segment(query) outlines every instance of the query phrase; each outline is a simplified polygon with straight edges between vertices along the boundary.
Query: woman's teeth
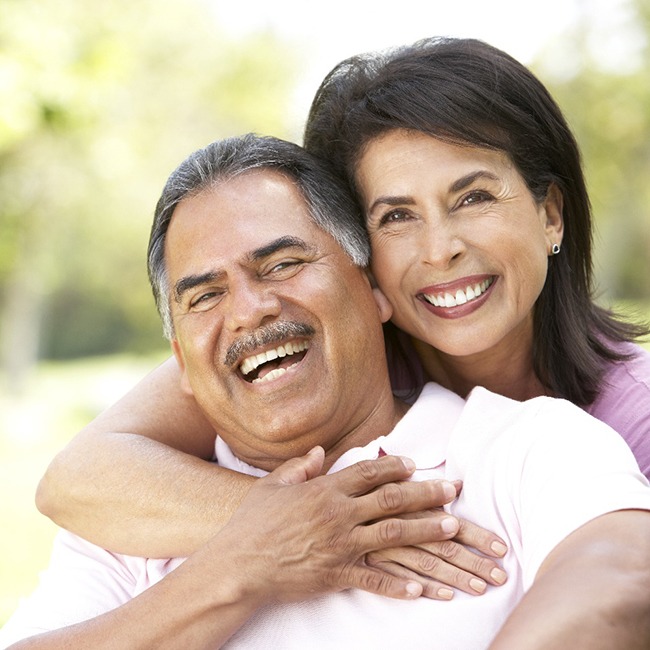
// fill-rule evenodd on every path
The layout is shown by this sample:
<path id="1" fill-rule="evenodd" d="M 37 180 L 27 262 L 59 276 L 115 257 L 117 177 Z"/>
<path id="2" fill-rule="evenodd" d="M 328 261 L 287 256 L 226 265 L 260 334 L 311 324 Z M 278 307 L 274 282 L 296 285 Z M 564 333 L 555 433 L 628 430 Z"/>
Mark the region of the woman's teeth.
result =
<path id="1" fill-rule="evenodd" d="M 459 289 L 454 294 L 447 292 L 436 294 L 423 294 L 424 299 L 431 304 L 437 307 L 449 308 L 464 304 L 477 298 L 486 291 L 489 286 L 493 283 L 494 279 L 492 277 L 472 285 L 468 285 L 465 290 Z"/>

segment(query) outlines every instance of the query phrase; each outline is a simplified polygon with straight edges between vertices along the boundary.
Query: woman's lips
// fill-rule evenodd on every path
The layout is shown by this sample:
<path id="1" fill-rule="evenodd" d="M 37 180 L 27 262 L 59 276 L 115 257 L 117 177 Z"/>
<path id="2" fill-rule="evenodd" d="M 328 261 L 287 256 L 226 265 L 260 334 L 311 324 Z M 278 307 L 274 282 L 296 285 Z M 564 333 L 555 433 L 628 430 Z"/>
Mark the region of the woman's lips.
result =
<path id="1" fill-rule="evenodd" d="M 435 285 L 424 289 L 418 292 L 417 296 L 427 309 L 436 315 L 445 318 L 459 318 L 473 312 L 485 303 L 488 298 L 497 279 L 497 276 L 484 276 L 472 276 L 450 283 Z"/>

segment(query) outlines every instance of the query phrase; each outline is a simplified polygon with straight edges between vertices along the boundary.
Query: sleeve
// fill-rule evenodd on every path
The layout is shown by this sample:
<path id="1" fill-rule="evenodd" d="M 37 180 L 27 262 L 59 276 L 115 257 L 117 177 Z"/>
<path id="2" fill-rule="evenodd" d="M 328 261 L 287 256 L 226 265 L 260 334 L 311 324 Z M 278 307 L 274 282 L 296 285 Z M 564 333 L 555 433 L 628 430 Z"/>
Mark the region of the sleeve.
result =
<path id="1" fill-rule="evenodd" d="M 20 603 L 18 608 L 0 632 L 0 648 L 5 648 L 18 641 L 44 632 L 68 626 L 98 616 L 128 601 L 134 595 L 135 579 L 128 562 L 121 556 L 110 553 L 66 531 L 60 531 L 55 539 L 50 564 L 40 577 L 38 586 L 32 594 Z"/>
<path id="2" fill-rule="evenodd" d="M 541 398 L 539 412 L 530 419 L 524 450 L 519 457 L 521 464 L 521 477 L 517 500 L 523 553 L 524 587 L 529 588 L 541 564 L 554 547 L 575 530 L 598 516 L 623 509 L 637 509 L 650 510 L 650 486 L 640 470 L 630 449 L 623 439 L 608 426 L 565 401 Z"/>
<path id="3" fill-rule="evenodd" d="M 642 349 L 636 349 L 636 353 L 631 359 L 613 364 L 603 378 L 603 387 L 601 393 L 594 403 L 586 409 L 592 415 L 608 424 L 624 438 L 632 450 L 642 472 L 650 479 L 650 353 Z M 635 350 L 636 346 L 629 348 Z"/>

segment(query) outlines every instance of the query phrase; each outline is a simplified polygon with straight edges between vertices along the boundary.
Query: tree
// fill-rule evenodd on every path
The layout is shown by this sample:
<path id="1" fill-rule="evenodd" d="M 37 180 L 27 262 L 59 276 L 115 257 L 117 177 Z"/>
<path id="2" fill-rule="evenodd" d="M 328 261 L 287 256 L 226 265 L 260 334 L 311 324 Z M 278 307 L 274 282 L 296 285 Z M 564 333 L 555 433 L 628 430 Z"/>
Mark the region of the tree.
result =
<path id="1" fill-rule="evenodd" d="M 231 42 L 222 34 L 205 4 L 175 0 L 161 4 L 152 0 L 85 3 L 78 0 L 4 0 L 0 32 L 0 84 L 4 85 L 0 113 L 0 220 L 0 327 L 2 367 L 16 389 L 38 357 L 65 357 L 163 345 L 145 271 L 145 247 L 155 202 L 168 173 L 192 150 L 216 138 L 252 130 L 288 137 L 291 127 L 286 117 L 294 73 L 292 50 L 264 32 Z"/>
<path id="2" fill-rule="evenodd" d="M 650 0 L 631 0 L 625 4 L 621 25 L 610 24 L 604 31 L 594 25 L 587 7 L 571 33 L 557 37 L 537 63 L 542 77 L 552 81 L 548 84 L 564 110 L 580 142 L 597 228 L 595 247 L 599 285 L 608 303 L 628 299 L 647 301 L 650 297 L 650 161 L 650 13 Z M 617 40 L 618 56 L 609 47 L 608 38 Z M 557 67 L 557 61 L 569 62 L 569 69 Z"/>

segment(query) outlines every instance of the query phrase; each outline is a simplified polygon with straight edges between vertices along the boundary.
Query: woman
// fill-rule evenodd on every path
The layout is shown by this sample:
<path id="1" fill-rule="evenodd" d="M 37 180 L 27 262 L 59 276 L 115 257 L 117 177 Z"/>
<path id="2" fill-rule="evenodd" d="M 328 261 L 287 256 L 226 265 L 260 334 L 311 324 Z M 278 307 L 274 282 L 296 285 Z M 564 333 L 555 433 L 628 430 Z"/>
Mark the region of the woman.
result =
<path id="1" fill-rule="evenodd" d="M 430 40 L 386 55 L 354 58 L 337 66 L 322 84 L 311 110 L 304 141 L 308 149 L 331 160 L 337 171 L 348 178 L 366 214 L 373 251 L 372 272 L 393 305 L 397 327 L 388 336 L 396 388 L 415 394 L 424 381 L 431 378 L 464 396 L 476 384 L 520 400 L 545 393 L 569 399 L 612 426 L 627 439 L 645 473 L 650 475 L 650 356 L 629 342 L 645 330 L 619 321 L 591 301 L 591 226 L 588 202 L 576 144 L 560 112 L 542 85 L 522 66 L 500 51 L 473 40 Z M 170 360 L 82 432 L 52 464 L 39 489 L 39 508 L 61 525 L 107 548 L 136 555 L 183 556 L 210 537 L 234 510 L 248 488 L 250 479 L 216 469 L 199 459 L 211 457 L 214 433 L 177 385 L 178 371 Z M 467 575 L 460 587 L 471 591 Z"/>
<path id="2" fill-rule="evenodd" d="M 645 475 L 650 474 L 650 367 L 649 354 L 628 342 L 646 333 L 643 328 L 622 322 L 592 302 L 591 214 L 577 144 L 557 105 L 540 82 L 527 69 L 501 51 L 475 40 L 433 39 L 385 55 L 355 57 L 336 66 L 322 84 L 314 100 L 306 128 L 305 147 L 332 162 L 339 173 L 346 175 L 359 197 L 371 237 L 375 277 L 397 312 L 393 322 L 409 335 L 427 376 L 464 396 L 476 384 L 519 400 L 545 393 L 570 400 L 613 427 L 629 442 Z M 504 249 L 512 235 L 502 222 L 521 212 L 521 206 L 514 206 L 514 215 L 502 215 L 501 205 L 524 195 L 547 213 L 547 263 L 537 263 L 538 285 L 516 308 L 521 314 L 507 314 L 513 303 L 498 299 L 510 277 L 506 272 L 501 282 L 490 274 L 488 290 L 475 300 L 470 318 L 464 315 L 469 308 L 435 304 L 449 292 L 438 290 L 438 297 L 413 295 L 405 285 L 414 280 L 403 275 L 410 263 L 433 264 L 431 256 L 446 255 L 448 267 L 462 266 L 469 251 L 487 249 L 494 256 L 516 256 L 518 251 Z M 464 155 L 470 168 L 502 164 L 496 184 L 484 175 L 455 192 L 474 206 L 466 213 L 451 204 L 442 219 L 425 210 L 427 185 L 444 186 L 444 168 Z M 381 209 L 393 208 L 392 228 L 386 235 L 377 221 Z M 376 196 L 388 194 L 395 185 L 401 194 L 373 207 Z M 527 247 L 524 256 L 541 252 L 530 240 L 514 244 Z M 476 220 L 469 242 L 464 219 Z M 427 246 L 449 246 L 449 250 L 427 250 Z M 494 208 L 501 217 L 501 222 L 489 212 Z M 477 229 L 487 233 L 477 240 Z"/>

